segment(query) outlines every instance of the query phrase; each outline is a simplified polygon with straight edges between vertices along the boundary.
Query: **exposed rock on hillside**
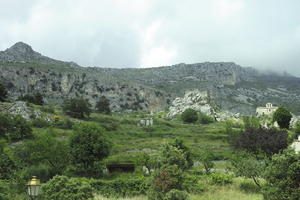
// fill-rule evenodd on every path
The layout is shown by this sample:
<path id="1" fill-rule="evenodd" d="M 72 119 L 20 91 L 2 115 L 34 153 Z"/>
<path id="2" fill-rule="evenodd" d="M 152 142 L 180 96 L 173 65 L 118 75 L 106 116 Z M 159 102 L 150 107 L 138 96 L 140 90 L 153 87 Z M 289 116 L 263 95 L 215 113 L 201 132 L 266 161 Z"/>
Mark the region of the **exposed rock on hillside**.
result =
<path id="1" fill-rule="evenodd" d="M 26 103 L 26 102 L 21 101 L 17 101 L 6 111 L 9 113 L 15 115 L 20 115 L 27 120 L 28 120 L 33 117 L 37 118 L 41 118 L 41 113 L 32 108 L 27 106 Z"/>
<path id="2" fill-rule="evenodd" d="M 206 91 L 202 92 L 198 91 L 199 90 L 196 90 L 192 91 L 187 91 L 183 98 L 177 97 L 171 104 L 168 115 L 169 117 L 173 117 L 177 115 L 178 114 L 180 114 L 187 109 L 190 108 L 207 115 L 214 116 L 216 114 L 214 109 L 210 104 L 208 95 Z"/>

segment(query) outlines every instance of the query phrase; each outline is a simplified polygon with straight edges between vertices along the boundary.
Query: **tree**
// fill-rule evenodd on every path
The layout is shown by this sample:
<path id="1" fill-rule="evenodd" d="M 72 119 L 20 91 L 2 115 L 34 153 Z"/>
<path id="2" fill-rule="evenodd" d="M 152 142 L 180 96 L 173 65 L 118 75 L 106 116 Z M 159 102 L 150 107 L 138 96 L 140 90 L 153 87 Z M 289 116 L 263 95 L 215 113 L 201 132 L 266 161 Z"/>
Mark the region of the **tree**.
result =
<path id="1" fill-rule="evenodd" d="M 109 114 L 111 113 L 110 107 L 110 103 L 108 99 L 104 96 L 102 96 L 96 104 L 96 111 L 100 113 Z"/>
<path id="2" fill-rule="evenodd" d="M 4 138 L 13 142 L 29 138 L 33 137 L 32 136 L 32 130 L 29 122 L 27 122 L 24 118 L 19 115 L 13 115 L 4 113 L 0 113 L 0 138 Z"/>
<path id="3" fill-rule="evenodd" d="M 41 93 L 37 92 L 38 93 L 31 94 L 27 94 L 23 96 L 21 96 L 17 99 L 21 101 L 26 101 L 26 102 L 38 105 L 43 105 L 44 103 L 43 99 L 43 95 Z"/>
<path id="4" fill-rule="evenodd" d="M 211 170 L 214 166 L 214 161 L 213 163 L 214 156 L 213 152 L 211 151 L 213 150 L 211 150 L 206 147 L 206 148 L 203 149 L 200 153 L 198 157 L 198 160 L 202 163 L 207 174 L 209 174 Z"/>
<path id="5" fill-rule="evenodd" d="M 255 153 L 259 153 L 261 152 L 267 154 L 269 157 L 273 154 L 277 153 L 286 148 L 288 144 L 288 136 L 286 131 L 284 130 L 270 129 L 259 128 L 259 129 L 252 128 L 246 130 L 241 133 L 240 134 L 234 142 L 234 146 L 239 149 L 242 149 L 251 152 Z"/>
<path id="6" fill-rule="evenodd" d="M 280 154 L 276 154 L 273 156 L 271 161 L 267 167 L 265 171 L 264 177 L 267 183 L 265 184 L 263 192 L 264 198 L 266 200 L 300 200 L 300 154 L 296 154 L 293 150 L 286 150 Z"/>
<path id="7" fill-rule="evenodd" d="M 0 102 L 2 102 L 6 100 L 7 96 L 7 94 L 8 94 L 6 89 L 1 83 L 0 86 Z"/>
<path id="8" fill-rule="evenodd" d="M 66 99 L 63 104 L 63 110 L 66 114 L 76 118 L 83 119 L 90 116 L 91 110 L 91 105 L 88 101 L 88 100 L 81 99 L 75 98 L 71 98 L 73 99 Z"/>
<path id="9" fill-rule="evenodd" d="M 289 129 L 290 123 L 292 116 L 292 115 L 289 110 L 284 107 L 285 106 L 281 106 L 274 112 L 273 117 L 273 119 L 274 123 L 276 121 L 281 129 L 285 128 L 288 129 Z"/>
<path id="10" fill-rule="evenodd" d="M 173 142 L 170 143 L 171 145 L 179 150 L 182 150 L 183 154 L 184 153 L 186 161 L 187 161 L 188 168 L 192 167 L 193 165 L 192 154 L 188 146 L 185 145 L 182 139 L 180 139 L 176 138 Z"/>
<path id="11" fill-rule="evenodd" d="M 38 174 L 31 174 L 34 175 L 39 175 L 40 178 L 47 180 L 55 175 L 62 174 L 68 165 L 70 160 L 68 144 L 64 141 L 56 138 L 52 136 L 52 132 L 48 132 L 44 133 L 41 133 L 32 140 L 25 141 L 21 144 L 14 148 L 14 154 L 15 158 L 19 161 L 22 166 L 35 168 L 35 170 L 41 167 L 49 173 L 45 174 L 42 174 L 42 176 Z"/>
<path id="12" fill-rule="evenodd" d="M 196 111 L 190 108 L 189 108 L 185 110 L 181 115 L 182 120 L 187 123 L 193 123 L 197 121 L 198 119 L 198 115 Z"/>
<path id="13" fill-rule="evenodd" d="M 98 165 L 100 161 L 104 158 L 108 156 L 111 148 L 111 144 L 109 142 L 104 136 L 103 131 L 97 124 L 91 123 L 82 123 L 74 126 L 74 133 L 70 139 L 70 145 L 71 161 L 76 167 L 75 171 L 84 176 L 92 177 L 93 176 L 97 176 L 97 172 L 101 174 L 101 170 L 100 170 Z"/>
<path id="14" fill-rule="evenodd" d="M 4 150 L 4 142 L 2 141 L 0 141 L 1 145 L 0 143 L 0 179 L 9 180 L 12 176 L 17 167 L 16 166 L 14 162 L 10 157 L 8 153 Z"/>
<path id="15" fill-rule="evenodd" d="M 262 160 L 258 160 L 253 154 L 245 152 L 241 152 L 234 154 L 230 160 L 231 166 L 231 171 L 237 176 L 242 176 L 246 178 L 251 178 L 258 187 L 262 187 L 259 181 L 260 176 L 261 177 L 264 170 L 266 166 L 265 162 Z"/>

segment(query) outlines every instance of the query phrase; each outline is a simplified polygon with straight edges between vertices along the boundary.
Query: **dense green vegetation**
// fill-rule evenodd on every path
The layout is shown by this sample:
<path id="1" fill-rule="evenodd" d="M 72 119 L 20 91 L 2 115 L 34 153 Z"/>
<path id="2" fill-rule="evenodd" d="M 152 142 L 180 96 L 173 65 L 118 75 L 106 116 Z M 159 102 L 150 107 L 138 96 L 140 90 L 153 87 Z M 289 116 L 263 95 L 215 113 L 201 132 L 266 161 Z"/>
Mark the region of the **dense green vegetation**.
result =
<path id="1" fill-rule="evenodd" d="M 273 121 L 276 121 L 278 123 L 279 127 L 283 129 L 283 128 L 288 129 L 289 129 L 290 125 L 290 122 L 292 118 L 292 115 L 289 110 L 282 106 L 281 106 L 274 112 L 273 117 Z"/>
<path id="2" fill-rule="evenodd" d="M 0 191 L 4 191 L 0 196 L 4 200 L 12 199 L 21 200 L 27 199 L 26 190 L 26 182 L 34 175 L 39 177 L 43 184 L 41 198 L 46 199 L 86 199 L 94 196 L 94 199 L 121 198 L 165 200 L 188 199 L 240 199 L 244 200 L 253 199 L 277 199 L 270 194 L 282 195 L 290 191 L 293 196 L 285 199 L 296 199 L 297 195 L 299 163 L 299 157 L 292 152 L 279 154 L 287 145 L 287 135 L 298 133 L 297 128 L 289 132 L 275 129 L 260 129 L 256 118 L 247 118 L 237 121 L 215 122 L 211 121 L 207 124 L 197 120 L 193 123 L 183 123 L 181 119 L 173 120 L 162 118 L 160 113 L 154 115 L 154 125 L 146 127 L 137 125 L 139 120 L 149 116 L 141 113 L 131 114 L 112 114 L 90 113 L 88 117 L 78 119 L 64 113 L 66 108 L 32 105 L 36 109 L 43 113 L 51 116 L 52 120 L 33 119 L 29 122 L 20 117 L 1 113 L 0 130 L 5 131 L 0 140 Z M 287 180 L 291 180 L 283 190 L 279 191 L 280 185 L 269 184 L 278 176 L 271 170 L 272 166 L 277 167 L 280 174 L 281 159 L 287 159 L 291 166 L 289 171 L 283 173 Z M 102 169 L 108 164 L 121 165 L 119 170 L 109 173 Z M 30 134 L 23 138 L 11 139 L 13 134 L 19 135 L 19 130 L 31 130 Z M 123 164 L 134 164 L 134 172 L 122 172 Z M 251 147 L 253 140 L 256 145 Z M 19 124 L 22 128 L 16 128 Z M 14 121 L 19 122 L 12 125 Z M 236 146 L 231 144 L 240 144 Z"/>

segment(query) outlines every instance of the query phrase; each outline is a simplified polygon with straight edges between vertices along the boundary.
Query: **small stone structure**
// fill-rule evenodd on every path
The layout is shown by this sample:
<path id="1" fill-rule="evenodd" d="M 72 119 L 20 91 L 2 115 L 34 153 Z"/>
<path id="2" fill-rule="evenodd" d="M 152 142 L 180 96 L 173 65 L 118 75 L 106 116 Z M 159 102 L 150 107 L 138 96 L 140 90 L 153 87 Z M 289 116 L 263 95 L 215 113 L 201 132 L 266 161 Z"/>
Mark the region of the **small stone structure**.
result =
<path id="1" fill-rule="evenodd" d="M 140 126 L 153 126 L 153 118 L 149 118 L 151 119 L 141 119 L 138 124 Z"/>
<path id="2" fill-rule="evenodd" d="M 300 134 L 298 137 L 298 140 L 294 141 L 291 146 L 293 148 L 294 148 L 296 153 L 299 153 L 300 151 Z"/>
<path id="3" fill-rule="evenodd" d="M 270 103 L 268 103 L 267 102 L 266 107 L 257 107 L 256 110 L 256 114 L 257 116 L 268 115 L 272 114 L 278 107 L 274 106 Z"/>

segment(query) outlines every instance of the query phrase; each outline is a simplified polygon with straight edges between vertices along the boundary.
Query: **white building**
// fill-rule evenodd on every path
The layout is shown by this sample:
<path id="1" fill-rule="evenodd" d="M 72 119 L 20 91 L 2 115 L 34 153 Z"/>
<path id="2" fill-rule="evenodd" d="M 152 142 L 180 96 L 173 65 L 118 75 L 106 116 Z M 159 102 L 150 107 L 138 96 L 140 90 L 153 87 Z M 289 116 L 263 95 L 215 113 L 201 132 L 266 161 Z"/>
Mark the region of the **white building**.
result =
<path id="1" fill-rule="evenodd" d="M 257 116 L 266 115 L 270 115 L 279 107 L 274 106 L 270 103 L 268 103 L 267 102 L 266 107 L 257 107 L 256 110 L 256 114 Z"/>
<path id="2" fill-rule="evenodd" d="M 300 151 L 300 136 L 298 136 L 298 140 L 294 141 L 291 146 L 293 148 L 294 148 L 296 153 L 299 153 Z"/>

